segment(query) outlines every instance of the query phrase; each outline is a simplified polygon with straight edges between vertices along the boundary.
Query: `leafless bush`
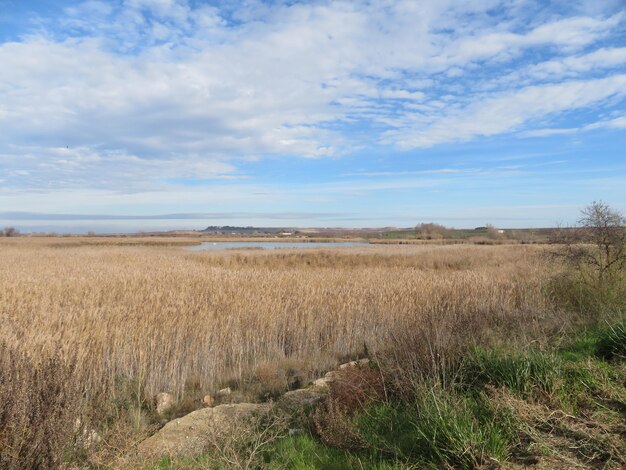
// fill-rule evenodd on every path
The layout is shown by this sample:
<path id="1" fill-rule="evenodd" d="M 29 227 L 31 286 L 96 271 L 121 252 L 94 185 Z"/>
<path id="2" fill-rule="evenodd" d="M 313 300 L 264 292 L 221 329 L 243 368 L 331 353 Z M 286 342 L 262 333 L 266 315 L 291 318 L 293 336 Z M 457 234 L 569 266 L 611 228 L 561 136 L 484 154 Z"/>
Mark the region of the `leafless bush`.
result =
<path id="1" fill-rule="evenodd" d="M 7 227 L 0 231 L 0 236 L 9 237 L 14 237 L 19 235 L 19 231 L 16 228 L 12 227 Z"/>
<path id="2" fill-rule="evenodd" d="M 620 213 L 612 209 L 606 204 L 602 202 L 595 202 L 581 210 L 581 216 L 576 227 L 562 229 L 558 230 L 553 234 L 552 243 L 562 245 L 562 249 L 556 253 L 563 258 L 567 264 L 578 269 L 583 269 L 587 272 L 591 271 L 595 281 L 599 284 L 609 281 L 617 275 L 626 265 L 626 218 Z"/>
<path id="3" fill-rule="evenodd" d="M 487 235 L 489 239 L 495 240 L 499 240 L 505 238 L 504 230 L 500 229 L 499 229 L 493 225 L 489 224 L 487 224 Z"/>
<path id="4" fill-rule="evenodd" d="M 77 386 L 72 379 L 72 368 L 67 366 L 56 356 L 36 363 L 24 354 L 0 343 L 0 468 L 9 470 L 40 469 L 53 469 L 60 466 L 63 450 L 71 448 L 80 397 Z"/>
<path id="5" fill-rule="evenodd" d="M 248 420 L 231 423 L 227 429 L 219 429 L 213 434 L 209 436 L 210 445 L 208 451 L 216 460 L 228 468 L 245 470 L 262 467 L 262 453 L 270 444 L 287 435 L 288 427 L 288 419 L 283 415 L 272 413 L 268 415 L 253 415 Z"/>
<path id="6" fill-rule="evenodd" d="M 416 227 L 416 231 L 420 234 L 421 237 L 428 239 L 437 239 L 446 238 L 449 234 L 449 230 L 445 226 L 435 223 L 422 223 Z"/>
<path id="7" fill-rule="evenodd" d="M 383 375 L 376 367 L 372 367 L 368 364 L 345 368 L 334 372 L 333 380 L 330 384 L 330 388 L 328 400 L 335 403 L 350 413 L 363 409 L 371 402 L 377 402 L 386 399 L 387 393 Z"/>
<path id="8" fill-rule="evenodd" d="M 582 210 L 577 226 L 569 228 L 562 228 L 554 232 L 551 240 L 555 248 L 548 253 L 550 257 L 560 260 L 567 269 L 553 284 L 556 295 L 580 311 L 595 314 L 617 309 L 623 309 L 626 298 L 626 280 L 625 276 L 626 260 L 626 218 L 603 202 L 594 202 Z"/>
<path id="9" fill-rule="evenodd" d="M 369 445 L 350 420 L 351 415 L 339 400 L 330 400 L 327 401 L 323 408 L 318 408 L 313 415 L 313 421 L 316 433 L 323 442 L 331 447 L 354 450 L 367 448 Z"/>

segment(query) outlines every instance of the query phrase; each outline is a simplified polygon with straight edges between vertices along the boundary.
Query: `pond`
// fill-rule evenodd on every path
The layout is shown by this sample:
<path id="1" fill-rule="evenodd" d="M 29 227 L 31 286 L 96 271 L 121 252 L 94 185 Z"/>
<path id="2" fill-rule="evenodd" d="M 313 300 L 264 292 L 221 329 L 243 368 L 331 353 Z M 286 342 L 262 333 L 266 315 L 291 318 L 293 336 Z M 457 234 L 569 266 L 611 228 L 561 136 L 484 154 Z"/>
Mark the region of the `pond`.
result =
<path id="1" fill-rule="evenodd" d="M 219 250 L 234 249 L 282 249 L 321 248 L 349 247 L 358 246 L 369 246 L 369 243 L 357 242 L 204 242 L 198 245 L 187 248 L 191 251 Z"/>

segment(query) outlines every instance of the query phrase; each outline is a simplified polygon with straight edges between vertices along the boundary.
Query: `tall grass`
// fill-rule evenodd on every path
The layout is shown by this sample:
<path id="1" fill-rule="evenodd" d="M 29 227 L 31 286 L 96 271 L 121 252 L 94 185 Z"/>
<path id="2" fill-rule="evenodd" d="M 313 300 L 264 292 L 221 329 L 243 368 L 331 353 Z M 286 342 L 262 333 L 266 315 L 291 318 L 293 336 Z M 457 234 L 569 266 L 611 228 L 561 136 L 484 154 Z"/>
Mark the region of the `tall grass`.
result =
<path id="1" fill-rule="evenodd" d="M 534 256 L 535 247 L 382 247 L 355 251 L 291 253 L 189 253 L 179 248 L 108 246 L 68 247 L 57 249 L 25 240 L 1 246 L 0 256 L 0 320 L 3 324 L 0 339 L 36 359 L 54 353 L 79 365 L 75 373 L 88 389 L 113 389 L 116 382 L 129 377 L 137 380 L 148 395 L 165 390 L 181 394 L 189 381 L 196 381 L 209 392 L 230 378 L 238 378 L 262 363 L 275 363 L 287 358 L 300 362 L 301 367 L 312 372 L 335 365 L 338 358 L 360 353 L 365 343 L 372 351 L 385 346 L 397 335 L 434 322 L 439 329 L 445 324 L 467 337 L 482 327 L 492 328 L 516 321 L 533 322 L 546 311 L 546 299 L 542 289 L 549 272 Z"/>
<path id="2" fill-rule="evenodd" d="M 267 252 L 261 251 L 191 253 L 178 246 L 163 246 L 135 240 L 130 245 L 124 241 L 89 239 L 89 245 L 73 239 L 20 239 L 0 240 L 0 344 L 0 362 L 6 371 L 12 364 L 21 371 L 12 385 L 3 384 L 0 414 L 5 418 L 0 434 L 0 454 L 19 467 L 22 457 L 7 453 L 7 430 L 17 423 L 26 431 L 40 419 L 50 423 L 66 423 L 51 444 L 49 468 L 57 464 L 60 450 L 93 426 L 105 436 L 97 451 L 110 454 L 90 458 L 91 463 L 104 464 L 136 438 L 133 429 L 146 431 L 155 423 L 150 399 L 158 392 L 167 391 L 193 401 L 226 385 L 247 385 L 257 398 L 277 395 L 294 381 L 302 384 L 350 357 L 384 354 L 390 364 L 402 364 L 397 380 L 403 381 L 402 373 L 437 375 L 477 342 L 518 339 L 526 343 L 535 338 L 537 332 L 555 325 L 546 288 L 553 269 L 540 257 L 541 246 L 376 246 L 354 249 Z M 49 395 L 50 387 L 57 387 L 54 396 L 71 396 L 75 402 L 48 402 L 57 411 L 43 412 L 31 421 L 23 419 L 14 405 L 21 386 L 33 388 L 32 403 Z M 450 411 L 465 417 L 469 411 L 457 402 Z M 69 423 L 79 417 L 84 425 L 78 431 Z M 23 450 L 37 456 L 37 441 Z M 31 379 L 27 371 L 39 371 Z"/>

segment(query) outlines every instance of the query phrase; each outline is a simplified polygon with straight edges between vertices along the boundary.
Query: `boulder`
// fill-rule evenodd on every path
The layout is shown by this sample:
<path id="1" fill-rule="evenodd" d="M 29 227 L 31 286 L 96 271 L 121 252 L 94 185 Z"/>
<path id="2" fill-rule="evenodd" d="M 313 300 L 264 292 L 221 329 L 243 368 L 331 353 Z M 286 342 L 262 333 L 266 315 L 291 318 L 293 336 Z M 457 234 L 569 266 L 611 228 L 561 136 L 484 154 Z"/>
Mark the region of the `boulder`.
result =
<path id="1" fill-rule="evenodd" d="M 253 416 L 267 414 L 273 407 L 269 404 L 260 404 L 243 403 L 239 404 L 227 404 L 195 411 L 183 417 L 170 421 L 156 433 L 139 444 L 134 457 L 138 459 L 147 459 L 160 458 L 164 456 L 186 456 L 191 457 L 199 455 L 221 436 L 226 436 L 235 431 L 237 427 Z"/>
<path id="2" fill-rule="evenodd" d="M 226 388 L 220 390 L 216 393 L 216 397 L 221 398 L 228 396 L 232 394 L 232 391 L 230 387 L 226 387 Z"/>
<path id="3" fill-rule="evenodd" d="M 329 382 L 335 381 L 337 376 L 337 372 L 333 371 L 330 371 L 326 373 L 323 379 L 328 383 Z"/>
<path id="4" fill-rule="evenodd" d="M 353 367 L 362 367 L 369 364 L 370 360 L 366 358 L 358 360 L 357 360 L 346 363 L 340 365 L 339 368 L 341 370 Z"/>
<path id="5" fill-rule="evenodd" d="M 318 404 L 326 398 L 326 391 L 319 387 L 309 387 L 311 388 L 299 389 L 285 393 L 278 401 L 278 405 L 282 408 L 288 410 L 296 410 Z"/>
<path id="6" fill-rule="evenodd" d="M 175 398 L 172 394 L 161 392 L 156 395 L 156 410 L 158 415 L 162 417 L 172 408 L 175 402 Z"/>
<path id="7" fill-rule="evenodd" d="M 325 377 L 317 379 L 313 382 L 313 386 L 319 388 L 326 388 L 330 385 L 327 385 L 333 380 Z"/>

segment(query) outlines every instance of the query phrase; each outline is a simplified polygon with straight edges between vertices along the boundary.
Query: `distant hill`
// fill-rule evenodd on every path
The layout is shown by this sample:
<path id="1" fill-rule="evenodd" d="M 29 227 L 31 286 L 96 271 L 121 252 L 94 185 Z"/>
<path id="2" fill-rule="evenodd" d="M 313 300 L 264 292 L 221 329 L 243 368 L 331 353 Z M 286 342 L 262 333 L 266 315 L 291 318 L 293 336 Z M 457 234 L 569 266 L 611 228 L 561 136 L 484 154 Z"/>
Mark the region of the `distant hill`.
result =
<path id="1" fill-rule="evenodd" d="M 277 227 L 258 227 L 248 226 L 244 227 L 232 226 L 210 226 L 202 230 L 201 232 L 219 234 L 273 234 L 287 232 L 294 232 L 294 229 Z"/>

